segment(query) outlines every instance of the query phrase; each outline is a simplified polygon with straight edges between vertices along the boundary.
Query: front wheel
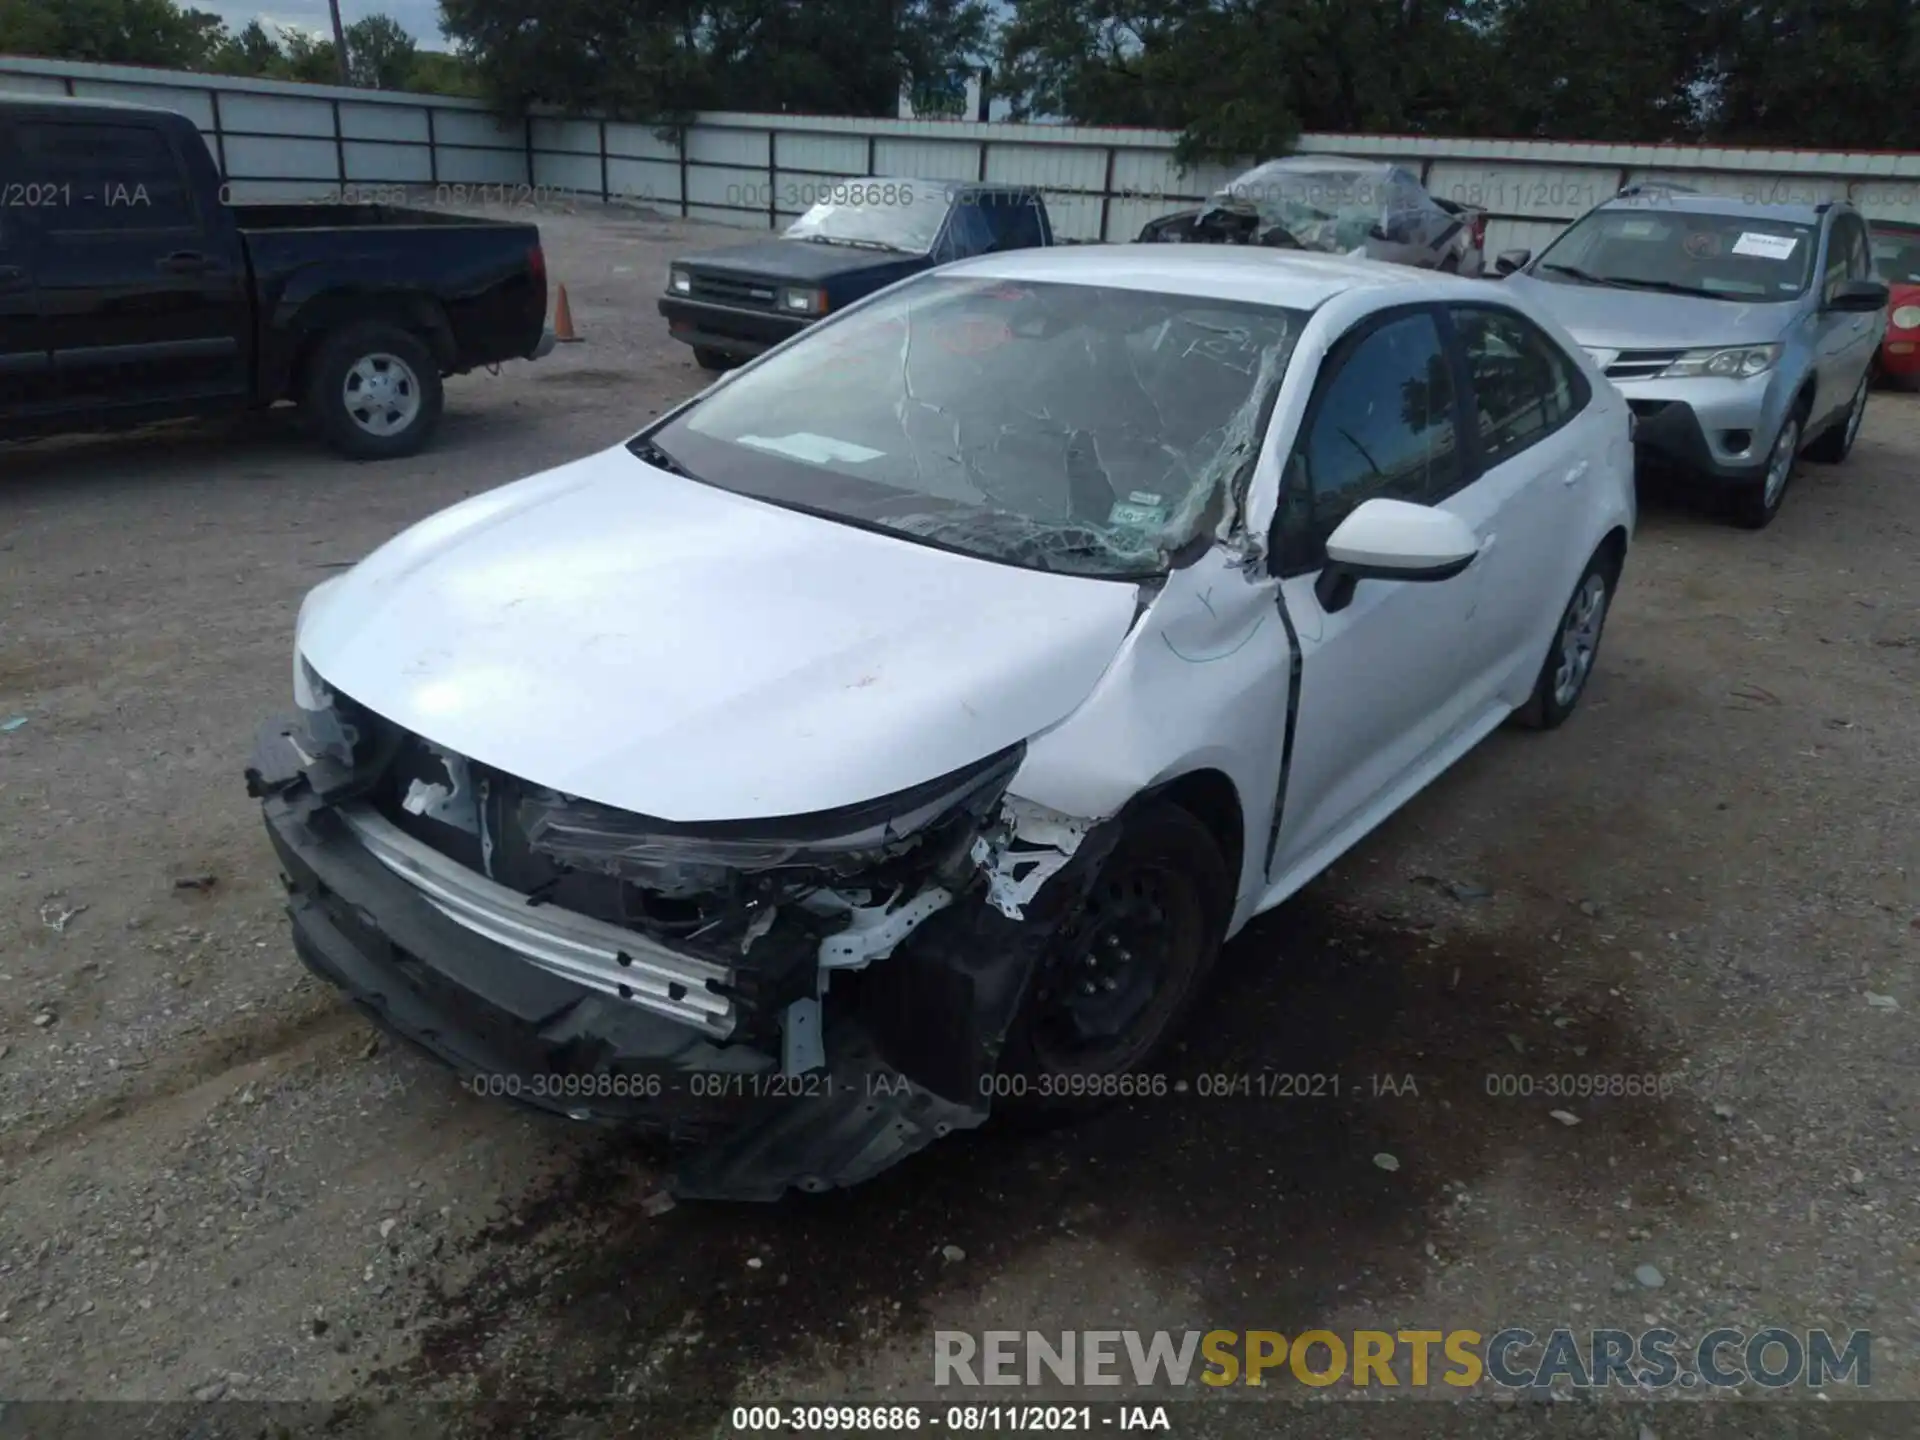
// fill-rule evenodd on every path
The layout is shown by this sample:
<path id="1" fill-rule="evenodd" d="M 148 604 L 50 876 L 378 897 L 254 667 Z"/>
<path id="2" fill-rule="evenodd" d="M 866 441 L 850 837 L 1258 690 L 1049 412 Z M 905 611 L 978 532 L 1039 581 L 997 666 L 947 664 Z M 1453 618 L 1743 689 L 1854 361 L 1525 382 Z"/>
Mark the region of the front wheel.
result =
<path id="1" fill-rule="evenodd" d="M 1515 716 L 1527 728 L 1546 730 L 1557 728 L 1572 716 L 1595 665 L 1617 575 L 1618 564 L 1603 551 L 1591 560 L 1564 609 L 1552 646 L 1537 677 L 1532 694 Z"/>
<path id="2" fill-rule="evenodd" d="M 425 342 L 412 332 L 386 321 L 365 321 L 348 324 L 324 339 L 311 370 L 304 406 L 328 442 L 341 453 L 356 460 L 390 459 L 414 454 L 425 445 L 439 422 L 444 400 L 439 364 Z"/>
<path id="3" fill-rule="evenodd" d="M 722 351 L 710 347 L 696 346 L 693 350 L 693 356 L 698 367 L 709 372 L 718 373 L 732 368 L 735 362 L 729 355 Z"/>
<path id="4" fill-rule="evenodd" d="M 1744 528 L 1758 530 L 1768 526 L 1778 514 L 1798 461 L 1802 440 L 1802 423 L 1799 414 L 1793 414 L 1784 421 L 1760 476 L 1743 483 L 1733 496 L 1733 512 L 1736 523 Z"/>
<path id="5" fill-rule="evenodd" d="M 1859 433 L 1867 404 L 1872 378 L 1870 371 L 1862 376 L 1844 418 L 1839 423 L 1832 426 L 1806 449 L 1806 457 L 1819 463 L 1836 464 L 1845 460 L 1850 453 Z"/>
<path id="6" fill-rule="evenodd" d="M 1129 1093 L 1123 1077 L 1145 1070 L 1164 1048 L 1194 1003 L 1218 953 L 1233 904 L 1235 881 L 1210 830 L 1188 811 L 1170 803 L 1153 803 L 1131 818 L 1092 886 L 1084 909 L 1059 932 L 1037 968 L 1008 1038 L 995 1088 L 996 1106 L 1029 1121 L 1050 1122 L 1077 1118 Z"/>

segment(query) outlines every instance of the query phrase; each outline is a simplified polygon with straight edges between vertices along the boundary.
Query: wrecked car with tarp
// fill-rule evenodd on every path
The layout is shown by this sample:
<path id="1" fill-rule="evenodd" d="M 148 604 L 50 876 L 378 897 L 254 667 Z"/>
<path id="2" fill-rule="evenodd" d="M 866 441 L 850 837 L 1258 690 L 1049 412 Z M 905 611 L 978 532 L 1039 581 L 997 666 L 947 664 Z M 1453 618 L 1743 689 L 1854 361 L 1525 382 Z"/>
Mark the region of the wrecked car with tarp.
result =
<path id="1" fill-rule="evenodd" d="M 1479 208 L 1433 196 L 1413 172 L 1398 165 L 1332 156 L 1298 156 L 1269 161 L 1252 168 L 1215 193 L 1204 206 L 1148 221 L 1138 238 L 1141 243 L 1246 244 L 1353 256 L 1474 276 L 1482 273 L 1487 212 Z"/>
<path id="2" fill-rule="evenodd" d="M 285 876 L 297 954 L 376 1022 L 452 1066 L 470 1089 L 574 1118 L 652 1129 L 682 1143 L 671 1185 L 683 1197 L 762 1199 L 853 1184 L 1001 1109 L 1065 1117 L 1119 1098 L 1170 1093 L 1163 1057 L 1227 936 L 1291 894 L 1460 752 L 1449 731 L 1516 704 L 1459 685 L 1501 671 L 1427 633 L 1492 598 L 1437 584 L 1466 570 L 1478 541 L 1462 519 L 1396 499 L 1353 504 L 1312 565 L 1291 562 L 1300 507 L 1282 508 L 1280 469 L 1318 360 L 1345 326 L 1432 280 L 1371 265 L 1274 266 L 1263 255 L 1095 247 L 989 256 L 901 281 L 747 364 L 613 448 L 471 498 L 420 522 L 308 595 L 295 622 L 294 713 L 262 725 L 249 778 Z M 1344 712 L 1353 683 L 1399 673 L 1337 616 L 1363 578 L 1390 574 L 1442 595 L 1406 616 L 1362 592 L 1362 608 L 1415 647 L 1405 684 Z M 1528 593 L 1509 608 L 1529 690 L 1558 604 Z M 1372 432 L 1407 407 L 1369 405 L 1338 422 L 1396 472 L 1408 464 Z M 1587 523 L 1553 515 L 1554 554 L 1593 542 Z M 1581 423 L 1627 423 L 1600 388 Z M 1440 404 L 1424 357 L 1408 405 Z M 1572 585 L 1548 556 L 1525 572 L 1544 585 Z"/>

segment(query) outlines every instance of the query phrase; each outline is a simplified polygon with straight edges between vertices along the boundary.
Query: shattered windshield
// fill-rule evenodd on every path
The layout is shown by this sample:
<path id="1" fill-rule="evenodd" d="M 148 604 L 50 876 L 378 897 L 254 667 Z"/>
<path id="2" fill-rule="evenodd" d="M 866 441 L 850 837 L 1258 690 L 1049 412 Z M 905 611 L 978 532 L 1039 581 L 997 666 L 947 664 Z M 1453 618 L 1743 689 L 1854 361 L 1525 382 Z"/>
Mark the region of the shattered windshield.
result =
<path id="1" fill-rule="evenodd" d="M 919 254 L 930 253 L 951 205 L 951 187 L 943 182 L 887 179 L 850 179 L 822 187 L 821 198 L 784 232 L 787 239 L 841 244 Z"/>
<path id="2" fill-rule="evenodd" d="M 1596 285 L 1752 301 L 1785 301 L 1803 294 L 1811 278 L 1816 239 L 1810 225 L 1768 217 L 1736 216 L 1680 211 L 1665 201 L 1657 208 L 1621 208 L 1596 211 L 1571 227 L 1546 250 L 1532 271 L 1538 279 L 1558 283 Z"/>
<path id="3" fill-rule="evenodd" d="M 1256 166 L 1216 193 L 1208 210 L 1256 217 L 1261 230 L 1280 229 L 1302 248 L 1344 254 L 1364 247 L 1369 239 L 1384 237 L 1401 244 L 1430 243 L 1454 222 L 1409 173 L 1392 166 L 1355 164 L 1308 167 L 1281 161 Z"/>
<path id="4" fill-rule="evenodd" d="M 1177 552 L 1214 528 L 1238 499 L 1306 313 L 1226 300 L 1106 287 L 934 275 L 812 331 L 793 346 L 725 382 L 658 430 L 633 442 L 637 453 L 723 488 L 1003 562 L 1067 573 L 1115 577 L 1163 573 Z"/>

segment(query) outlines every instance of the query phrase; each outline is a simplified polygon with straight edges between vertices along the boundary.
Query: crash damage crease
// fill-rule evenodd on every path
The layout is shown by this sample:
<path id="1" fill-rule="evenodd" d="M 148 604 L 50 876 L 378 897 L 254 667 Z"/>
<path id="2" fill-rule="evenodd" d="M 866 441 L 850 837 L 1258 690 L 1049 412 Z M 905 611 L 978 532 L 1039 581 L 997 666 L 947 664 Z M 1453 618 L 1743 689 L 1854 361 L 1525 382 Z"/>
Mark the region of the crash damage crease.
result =
<path id="1" fill-rule="evenodd" d="M 780 1078 L 779 1102 L 738 1108 L 654 1106 L 580 1087 L 585 1099 L 509 1096 L 576 1119 L 624 1123 L 702 1142 L 678 1167 L 672 1188 L 688 1197 L 772 1200 L 789 1188 L 819 1190 L 858 1183 L 940 1137 L 985 1121 L 990 1079 L 1029 980 L 1057 930 L 1076 913 L 1118 830 L 1006 795 L 1021 746 L 894 800 L 892 814 L 865 805 L 793 826 L 770 821 L 695 831 L 587 804 L 486 772 L 315 687 L 316 709 L 263 726 L 247 785 L 262 802 L 287 881 L 299 956 L 385 1029 L 426 1049 L 468 1077 L 529 1072 L 751 1076 L 756 1097 Z M 637 876 L 679 910 L 675 924 L 610 907 L 609 895 L 634 889 Z"/>

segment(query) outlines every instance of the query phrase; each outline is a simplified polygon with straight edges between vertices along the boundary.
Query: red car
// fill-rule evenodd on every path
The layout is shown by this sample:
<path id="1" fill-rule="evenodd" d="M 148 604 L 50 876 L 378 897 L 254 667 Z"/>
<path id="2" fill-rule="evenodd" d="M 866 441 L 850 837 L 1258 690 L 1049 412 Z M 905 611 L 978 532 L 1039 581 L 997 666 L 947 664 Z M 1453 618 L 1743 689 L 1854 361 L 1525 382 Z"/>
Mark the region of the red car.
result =
<path id="1" fill-rule="evenodd" d="M 1880 357 L 1880 372 L 1892 382 L 1907 390 L 1920 389 L 1920 224 L 1872 221 L 1870 226 L 1875 267 L 1890 289 L 1890 317 Z"/>

